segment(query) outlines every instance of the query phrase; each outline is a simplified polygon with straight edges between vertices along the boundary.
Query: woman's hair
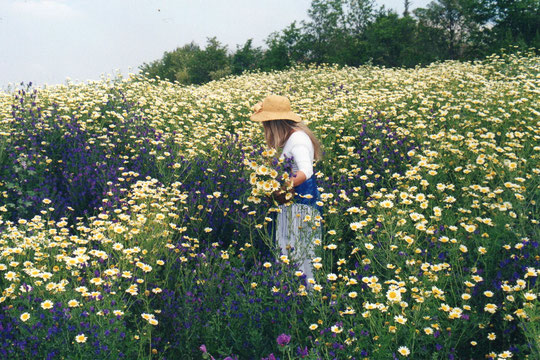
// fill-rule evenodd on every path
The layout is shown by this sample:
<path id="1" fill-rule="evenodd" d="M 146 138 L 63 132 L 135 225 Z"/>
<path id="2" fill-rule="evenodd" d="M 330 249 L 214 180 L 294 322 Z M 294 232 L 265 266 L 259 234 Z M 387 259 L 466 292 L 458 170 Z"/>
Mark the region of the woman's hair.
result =
<path id="1" fill-rule="evenodd" d="M 270 121 L 263 121 L 264 132 L 267 145 L 271 148 L 278 149 L 283 147 L 288 138 L 292 134 L 292 130 L 300 130 L 306 133 L 312 141 L 314 152 L 314 159 L 319 161 L 322 157 L 322 152 L 320 143 L 311 130 L 307 126 L 304 122 L 297 122 L 290 120 L 272 120 Z"/>

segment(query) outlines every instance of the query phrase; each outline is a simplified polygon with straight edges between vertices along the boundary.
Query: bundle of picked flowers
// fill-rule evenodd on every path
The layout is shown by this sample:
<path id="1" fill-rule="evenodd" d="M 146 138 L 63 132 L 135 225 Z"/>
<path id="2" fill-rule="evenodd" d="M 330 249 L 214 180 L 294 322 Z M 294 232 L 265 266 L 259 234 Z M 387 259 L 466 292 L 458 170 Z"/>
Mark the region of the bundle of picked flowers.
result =
<path id="1" fill-rule="evenodd" d="M 260 203 L 263 197 L 275 204 L 290 204 L 294 197 L 293 185 L 290 178 L 291 160 L 285 157 L 276 158 L 276 149 L 269 149 L 261 152 L 262 158 L 257 161 L 245 159 L 244 164 L 254 171 L 250 175 L 250 183 L 252 186 L 251 196 L 249 196 L 247 200 L 254 203 Z"/>

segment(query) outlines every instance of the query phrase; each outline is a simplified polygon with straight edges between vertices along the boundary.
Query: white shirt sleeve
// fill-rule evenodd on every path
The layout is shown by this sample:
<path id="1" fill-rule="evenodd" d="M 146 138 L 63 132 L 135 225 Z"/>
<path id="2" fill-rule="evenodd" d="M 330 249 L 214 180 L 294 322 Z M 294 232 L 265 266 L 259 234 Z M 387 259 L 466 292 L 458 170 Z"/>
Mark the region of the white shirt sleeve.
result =
<path id="1" fill-rule="evenodd" d="M 309 149 L 306 145 L 302 144 L 298 144 L 293 146 L 290 152 L 294 159 L 299 171 L 302 171 L 306 176 L 306 180 L 310 178 L 313 174 L 313 163 L 311 158 Z"/>

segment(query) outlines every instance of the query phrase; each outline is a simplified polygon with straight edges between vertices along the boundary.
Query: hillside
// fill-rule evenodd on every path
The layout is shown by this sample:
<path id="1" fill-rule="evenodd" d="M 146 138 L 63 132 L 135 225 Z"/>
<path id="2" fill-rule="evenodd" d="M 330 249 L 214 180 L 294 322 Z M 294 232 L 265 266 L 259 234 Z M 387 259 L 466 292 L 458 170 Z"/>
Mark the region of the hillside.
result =
<path id="1" fill-rule="evenodd" d="M 471 63 L 448 61 L 414 69 L 322 66 L 267 73 L 251 73 L 194 87 L 133 77 L 34 89 L 30 86 L 0 96 L 0 210 L 2 214 L 0 238 L 0 354 L 9 358 L 201 358 L 270 358 L 386 358 L 497 359 L 538 355 L 538 278 L 540 255 L 538 244 L 540 59 L 530 54 L 500 55 Z M 274 207 L 254 190 L 268 181 L 259 170 L 261 164 L 281 175 L 287 168 L 264 149 L 262 125 L 249 121 L 252 106 L 271 93 L 284 95 L 322 142 L 324 157 L 315 168 L 324 208 L 323 218 L 306 220 L 311 226 L 323 228 L 323 239 L 316 239 L 314 291 L 307 291 L 307 277 L 296 270 L 293 259 L 277 252 L 266 232 Z"/>

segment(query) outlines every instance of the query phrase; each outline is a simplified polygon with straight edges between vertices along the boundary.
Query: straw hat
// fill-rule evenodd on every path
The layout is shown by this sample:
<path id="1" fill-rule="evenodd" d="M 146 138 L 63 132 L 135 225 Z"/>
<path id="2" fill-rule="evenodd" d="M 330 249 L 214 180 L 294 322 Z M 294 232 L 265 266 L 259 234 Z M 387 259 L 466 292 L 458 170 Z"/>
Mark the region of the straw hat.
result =
<path id="1" fill-rule="evenodd" d="M 253 108 L 254 113 L 251 115 L 250 119 L 254 121 L 261 122 L 273 120 L 292 120 L 299 123 L 301 120 L 300 116 L 291 111 L 290 101 L 287 97 L 276 95 L 270 95 L 261 102 L 255 105 Z"/>

